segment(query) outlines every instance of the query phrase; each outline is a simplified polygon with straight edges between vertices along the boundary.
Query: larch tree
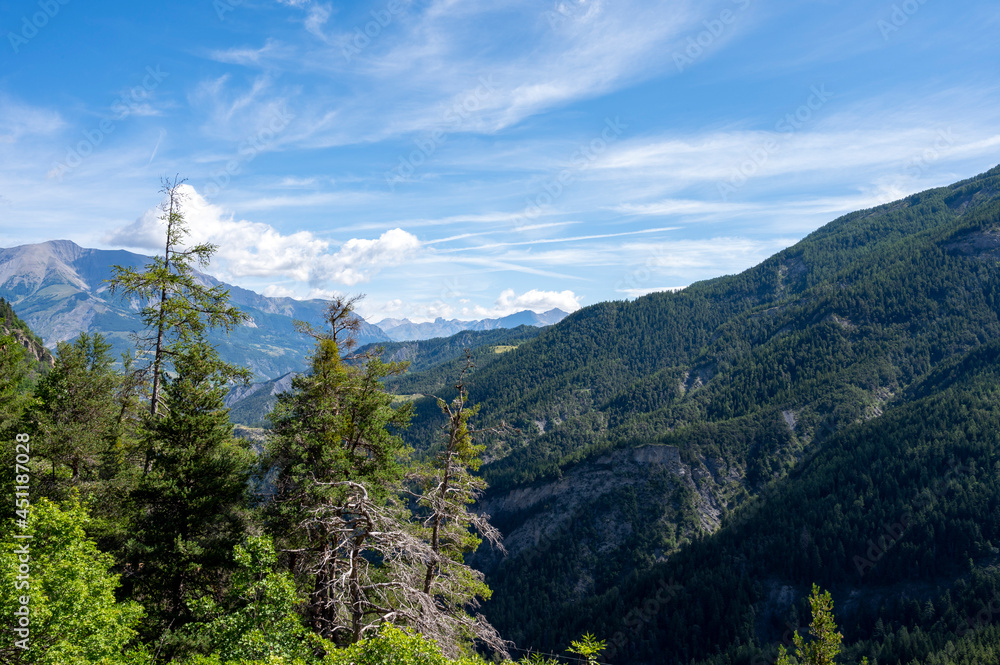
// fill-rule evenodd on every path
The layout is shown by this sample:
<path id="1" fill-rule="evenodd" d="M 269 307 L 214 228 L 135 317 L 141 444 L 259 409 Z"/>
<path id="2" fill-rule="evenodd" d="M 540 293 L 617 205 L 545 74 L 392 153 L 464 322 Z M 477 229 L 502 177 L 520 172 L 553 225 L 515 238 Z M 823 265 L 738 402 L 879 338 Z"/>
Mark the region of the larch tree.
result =
<path id="1" fill-rule="evenodd" d="M 417 532 L 429 545 L 434 555 L 424 563 L 423 592 L 435 603 L 440 623 L 437 632 L 451 633 L 451 640 L 478 640 L 503 651 L 503 640 L 483 616 L 469 616 L 467 610 L 477 608 L 480 599 L 489 599 L 491 592 L 482 574 L 463 563 L 465 555 L 475 551 L 484 539 L 503 552 L 502 535 L 489 521 L 489 517 L 469 509 L 487 488 L 485 481 L 473 473 L 479 469 L 485 445 L 475 442 L 474 437 L 484 431 L 472 428 L 469 422 L 479 407 L 469 407 L 465 375 L 475 367 L 467 350 L 466 363 L 455 386 L 458 395 L 449 403 L 437 397 L 437 403 L 445 417 L 443 445 L 427 463 L 415 465 L 409 476 L 418 485 L 420 492 L 408 492 L 418 505 L 420 518 Z"/>
<path id="2" fill-rule="evenodd" d="M 149 331 L 137 337 L 141 354 L 149 356 L 150 412 L 155 417 L 160 411 L 162 386 L 174 352 L 174 345 L 181 340 L 189 341 L 203 334 L 208 328 L 221 327 L 228 331 L 247 320 L 247 315 L 229 303 L 229 292 L 221 284 L 211 287 L 201 284 L 195 274 L 195 264 L 206 268 L 218 247 L 207 242 L 188 246 L 184 244 L 189 232 L 182 207 L 186 197 L 182 187 L 186 181 L 176 178 L 163 180 L 161 191 L 165 198 L 161 206 L 161 220 L 165 226 L 165 242 L 163 254 L 156 257 L 141 273 L 128 266 L 114 266 L 110 286 L 112 293 L 120 293 L 123 297 L 137 299 L 142 306 L 141 316 Z"/>
<path id="3" fill-rule="evenodd" d="M 129 540 L 125 545 L 127 564 L 125 585 L 148 609 L 143 634 L 162 636 L 161 648 L 168 654 L 179 654 L 190 648 L 181 627 L 193 619 L 192 604 L 200 598 L 222 594 L 225 579 L 235 567 L 231 553 L 244 536 L 248 503 L 247 487 L 252 459 L 248 446 L 235 438 L 223 399 L 231 383 L 249 381 L 250 371 L 224 361 L 207 339 L 209 330 L 220 327 L 228 331 L 249 317 L 229 302 L 229 291 L 220 284 L 209 288 L 194 266 L 207 266 L 218 247 L 208 243 L 185 245 L 189 233 L 184 215 L 184 180 L 163 180 L 162 222 L 165 226 L 165 251 L 141 272 L 128 267 L 114 266 L 111 290 L 140 303 L 147 333 L 138 335 L 139 357 L 147 360 L 146 375 L 151 386 L 148 414 L 140 428 L 145 457 L 139 482 L 130 497 L 136 514 Z M 136 384 L 134 372 L 127 372 L 129 389 L 122 392 L 123 405 Z"/>

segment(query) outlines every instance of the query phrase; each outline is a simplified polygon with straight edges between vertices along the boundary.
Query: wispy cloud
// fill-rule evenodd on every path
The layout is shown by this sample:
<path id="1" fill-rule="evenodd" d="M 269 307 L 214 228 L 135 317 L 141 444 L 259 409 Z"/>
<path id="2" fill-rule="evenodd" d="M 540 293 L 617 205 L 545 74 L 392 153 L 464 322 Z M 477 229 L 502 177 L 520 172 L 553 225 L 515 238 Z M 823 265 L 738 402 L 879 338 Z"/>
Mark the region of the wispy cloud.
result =
<path id="1" fill-rule="evenodd" d="M 673 3 L 669 9 L 635 1 L 576 0 L 549 9 L 532 2 L 460 4 L 439 0 L 422 8 L 411 4 L 392 26 L 392 38 L 366 37 L 366 48 L 348 62 L 342 51 L 380 10 L 358 15 L 356 27 L 344 11 L 339 18 L 345 32 L 337 35 L 329 24 L 331 6 L 312 1 L 290 4 L 302 12 L 302 28 L 313 37 L 294 44 L 269 40 L 262 46 L 213 52 L 219 61 L 257 66 L 265 72 L 305 73 L 336 85 L 310 83 L 297 90 L 295 103 L 303 120 L 299 139 L 317 147 L 353 144 L 436 130 L 489 133 L 514 125 L 537 113 L 604 93 L 671 69 L 672 63 L 660 56 L 667 46 L 687 35 L 711 10 L 687 1 Z M 228 99 L 239 94 L 227 90 L 237 83 L 225 78 L 208 82 L 204 91 Z M 490 95 L 471 96 L 485 78 L 496 83 Z M 456 113 L 465 116 L 459 125 L 452 121 Z"/>
<path id="2" fill-rule="evenodd" d="M 58 112 L 49 109 L 35 107 L 5 96 L 0 95 L 0 143 L 15 143 L 24 137 L 51 135 L 64 127 L 65 123 Z"/>

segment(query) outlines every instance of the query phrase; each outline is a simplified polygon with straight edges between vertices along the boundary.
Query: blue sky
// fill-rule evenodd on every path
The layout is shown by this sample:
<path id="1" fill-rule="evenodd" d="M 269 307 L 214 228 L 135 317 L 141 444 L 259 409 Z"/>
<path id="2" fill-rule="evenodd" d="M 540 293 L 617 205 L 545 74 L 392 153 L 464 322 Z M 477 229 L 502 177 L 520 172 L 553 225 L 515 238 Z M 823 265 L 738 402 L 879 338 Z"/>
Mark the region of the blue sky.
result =
<path id="1" fill-rule="evenodd" d="M 86 246 L 153 252 L 161 243 L 156 210 L 160 177 L 177 174 L 189 179 L 187 214 L 193 238 L 221 245 L 211 273 L 272 296 L 319 297 L 333 293 L 368 293 L 362 311 L 369 318 L 483 318 L 523 309 L 574 308 L 604 300 L 629 298 L 748 268 L 841 214 L 975 175 L 1000 163 L 1000 8 L 996 1 L 800 1 L 724 0 L 716 2 L 382 0 L 346 3 L 311 0 L 207 0 L 167 3 L 66 0 L 0 1 L 0 247 L 66 237 Z"/>

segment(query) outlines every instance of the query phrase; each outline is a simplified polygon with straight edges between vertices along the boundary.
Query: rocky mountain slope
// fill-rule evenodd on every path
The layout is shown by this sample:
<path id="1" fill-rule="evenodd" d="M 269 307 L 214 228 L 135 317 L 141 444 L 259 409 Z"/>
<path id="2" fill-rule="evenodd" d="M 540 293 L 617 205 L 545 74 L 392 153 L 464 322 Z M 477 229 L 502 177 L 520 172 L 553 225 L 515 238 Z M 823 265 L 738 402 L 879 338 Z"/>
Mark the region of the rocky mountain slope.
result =
<path id="1" fill-rule="evenodd" d="M 0 250 L 0 296 L 10 301 L 50 348 L 83 332 L 101 332 L 109 338 L 116 354 L 133 347 L 129 334 L 143 328 L 136 305 L 111 296 L 106 281 L 111 276 L 113 264 L 140 268 L 148 263 L 148 257 L 121 250 L 100 250 L 83 248 L 70 241 L 58 240 Z M 251 324 L 236 329 L 229 338 L 215 332 L 210 337 L 226 360 L 250 367 L 258 377 L 269 379 L 305 368 L 304 359 L 313 346 L 311 337 L 295 333 L 293 322 L 298 318 L 320 326 L 326 303 L 321 300 L 300 301 L 289 298 L 270 298 L 236 286 L 228 285 L 232 302 L 251 315 Z M 363 343 L 391 340 L 376 327 L 364 322 L 359 339 Z M 213 286 L 222 282 L 209 275 L 198 273 L 206 285 Z"/>

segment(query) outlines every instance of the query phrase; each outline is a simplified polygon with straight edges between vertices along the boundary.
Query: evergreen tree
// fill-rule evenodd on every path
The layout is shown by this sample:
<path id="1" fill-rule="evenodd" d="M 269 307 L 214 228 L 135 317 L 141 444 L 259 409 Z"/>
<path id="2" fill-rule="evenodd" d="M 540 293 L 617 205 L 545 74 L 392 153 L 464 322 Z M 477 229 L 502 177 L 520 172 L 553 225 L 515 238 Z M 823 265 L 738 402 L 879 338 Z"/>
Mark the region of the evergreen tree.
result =
<path id="1" fill-rule="evenodd" d="M 130 586 L 135 597 L 143 602 L 150 614 L 146 636 L 152 638 L 173 628 L 167 649 L 181 648 L 176 630 L 191 619 L 190 601 L 204 596 L 220 596 L 226 574 L 233 568 L 232 551 L 245 534 L 247 491 L 252 455 L 245 443 L 235 437 L 223 401 L 230 377 L 223 371 L 213 347 L 200 343 L 183 347 L 174 357 L 176 376 L 166 381 L 163 417 L 155 420 L 147 434 L 153 455 L 150 472 L 143 477 L 133 497 L 139 513 L 129 548 Z"/>
<path id="2" fill-rule="evenodd" d="M 833 603 L 829 591 L 821 593 L 818 586 L 814 584 L 809 600 L 811 611 L 811 620 L 809 633 L 813 640 L 808 642 L 796 631 L 793 637 L 797 659 L 790 658 L 783 644 L 779 648 L 779 654 L 776 665 L 834 665 L 841 650 L 842 633 L 838 632 L 833 615 Z M 867 657 L 861 663 L 867 665 Z"/>
<path id="3" fill-rule="evenodd" d="M 328 333 L 316 333 L 317 347 L 309 374 L 295 378 L 292 391 L 282 396 L 272 416 L 274 428 L 264 469 L 273 475 L 274 496 L 268 507 L 269 521 L 289 555 L 292 568 L 307 580 L 309 591 L 308 618 L 319 635 L 340 644 L 357 643 L 386 622 L 409 626 L 438 641 L 445 653 L 458 654 L 477 638 L 504 654 L 505 643 L 483 617 L 469 618 L 465 608 L 490 593 L 479 573 L 461 563 L 462 555 L 480 543 L 467 529 L 473 524 L 494 541 L 498 534 L 484 521 L 465 510 L 483 486 L 468 471 L 477 466 L 481 448 L 473 444 L 467 421 L 472 412 L 465 407 L 466 393 L 450 406 L 449 436 L 441 457 L 418 473 L 411 473 L 410 451 L 396 433 L 409 423 L 410 404 L 393 407 L 394 397 L 383 388 L 384 379 L 403 373 L 406 363 L 383 363 L 377 349 L 368 354 L 342 357 L 343 350 L 352 348 L 358 321 L 351 313 L 355 300 L 333 301 L 327 313 Z M 409 497 L 427 517 L 422 526 L 415 523 L 404 497 Z M 424 493 L 405 492 L 404 483 L 424 479 Z"/>
<path id="4" fill-rule="evenodd" d="M 392 408 L 393 396 L 385 392 L 380 381 L 405 370 L 403 363 L 385 363 L 373 356 L 354 358 L 353 365 L 342 358 L 342 351 L 353 346 L 353 332 L 358 326 L 352 312 L 353 300 L 332 302 L 327 313 L 328 333 L 306 330 L 318 338 L 309 373 L 294 378 L 292 390 L 281 397 L 271 417 L 274 427 L 264 468 L 273 472 L 274 496 L 268 508 L 270 526 L 290 555 L 290 568 L 309 579 L 308 617 L 318 634 L 341 643 L 355 642 L 384 621 L 397 615 L 396 583 L 385 578 L 385 569 L 400 560 L 394 542 L 383 542 L 379 539 L 406 534 L 398 520 L 402 509 L 395 497 L 409 451 L 393 431 L 407 425 L 409 408 Z"/>
<path id="5" fill-rule="evenodd" d="M 483 541 L 473 530 L 503 552 L 501 533 L 489 523 L 488 516 L 468 510 L 486 488 L 486 482 L 472 473 L 479 469 L 485 446 L 474 441 L 473 436 L 480 433 L 469 426 L 469 419 L 477 413 L 477 407 L 469 407 L 465 376 L 474 366 L 467 350 L 465 366 L 455 387 L 458 394 L 450 404 L 441 399 L 436 402 L 446 418 L 444 444 L 429 463 L 416 466 L 409 476 L 418 482 L 422 491 L 414 496 L 421 511 L 418 533 L 429 545 L 435 556 L 425 563 L 423 593 L 432 598 L 437 610 L 437 632 L 448 634 L 450 642 L 479 639 L 502 651 L 504 641 L 483 616 L 469 617 L 466 610 L 478 606 L 477 598 L 490 599 L 491 591 L 484 581 L 482 573 L 464 564 L 464 557 L 478 548 Z"/>
<path id="6" fill-rule="evenodd" d="M 115 395 L 118 381 L 109 352 L 111 346 L 99 333 L 93 336 L 83 333 L 72 343 L 59 343 L 54 367 L 39 383 L 37 394 L 40 403 L 32 414 L 37 433 L 35 439 L 37 458 L 49 467 L 44 475 L 49 493 L 62 497 L 69 487 L 92 486 L 98 479 L 102 465 L 114 452 L 119 436 L 118 410 Z"/>
<path id="7" fill-rule="evenodd" d="M 165 196 L 161 219 L 166 227 L 165 251 L 140 273 L 129 267 L 115 266 L 110 284 L 112 292 L 139 299 L 143 321 L 151 330 L 138 338 L 140 351 L 152 354 L 149 368 L 151 385 L 150 412 L 154 417 L 159 413 L 161 388 L 172 358 L 176 354 L 175 342 L 196 339 L 208 328 L 220 326 L 227 330 L 247 320 L 247 315 L 228 303 L 229 293 L 221 284 L 208 288 L 200 283 L 194 272 L 194 263 L 207 267 L 218 246 L 206 243 L 185 247 L 181 246 L 189 233 L 182 208 L 185 197 L 182 187 L 185 181 L 175 177 L 172 181 L 164 179 L 161 191 Z"/>

